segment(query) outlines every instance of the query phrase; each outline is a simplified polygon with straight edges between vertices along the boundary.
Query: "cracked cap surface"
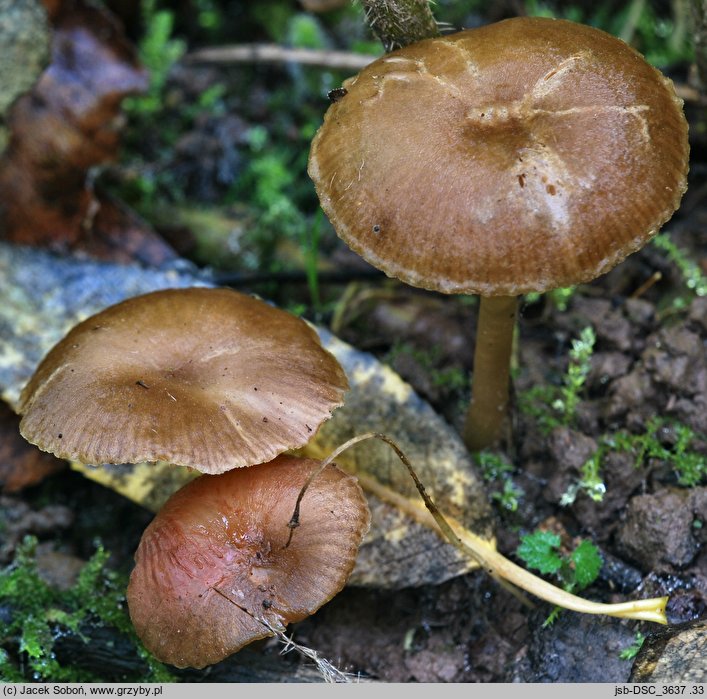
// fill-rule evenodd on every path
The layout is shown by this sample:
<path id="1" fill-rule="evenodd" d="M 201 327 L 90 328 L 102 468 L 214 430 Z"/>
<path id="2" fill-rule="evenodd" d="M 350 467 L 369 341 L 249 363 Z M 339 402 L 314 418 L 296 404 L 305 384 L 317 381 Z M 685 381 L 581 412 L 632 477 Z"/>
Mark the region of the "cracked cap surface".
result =
<path id="1" fill-rule="evenodd" d="M 137 550 L 127 594 L 131 619 L 144 645 L 160 660 L 179 667 L 201 667 L 218 662 L 251 642 L 309 616 L 341 590 L 353 568 L 360 543 L 371 522 L 367 502 L 356 480 L 331 464 L 313 480 L 301 502 L 300 521 L 287 548 L 290 520 L 298 494 L 310 474 L 320 466 L 318 461 L 282 455 L 270 463 L 213 476 L 203 476 L 190 483 L 173 495 L 146 529 Z"/>
<path id="2" fill-rule="evenodd" d="M 624 42 L 599 30 L 567 21 L 542 18 L 518 18 L 414 44 L 380 58 L 343 84 L 347 93 L 330 106 L 312 147 L 308 166 L 323 208 L 341 238 L 372 265 L 412 285 L 448 293 L 512 295 L 578 284 L 603 274 L 646 243 L 674 213 L 685 190 L 689 150 L 686 119 L 671 82 Z"/>

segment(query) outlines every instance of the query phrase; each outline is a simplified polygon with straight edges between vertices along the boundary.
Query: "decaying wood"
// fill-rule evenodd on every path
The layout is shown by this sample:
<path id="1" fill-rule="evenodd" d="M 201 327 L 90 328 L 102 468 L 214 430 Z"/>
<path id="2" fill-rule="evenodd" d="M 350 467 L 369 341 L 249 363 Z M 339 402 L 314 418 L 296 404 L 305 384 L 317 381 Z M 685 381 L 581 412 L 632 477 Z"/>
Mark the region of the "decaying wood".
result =
<path id="1" fill-rule="evenodd" d="M 56 639 L 53 649 L 57 660 L 62 666 L 94 674 L 109 682 L 135 681 L 148 676 L 148 666 L 138 653 L 134 644 L 129 638 L 112 627 L 86 620 L 80 627 L 77 633 L 66 628 L 62 628 Z M 283 655 L 284 646 L 280 643 L 269 639 L 244 649 L 214 666 L 199 670 L 167 668 L 179 682 L 189 682 L 258 683 L 273 682 L 321 683 L 327 680 L 313 662 L 307 661 L 295 651 Z M 345 678 L 355 683 L 360 679 L 353 675 Z"/>
<path id="2" fill-rule="evenodd" d="M 658 630 L 646 639 L 635 661 L 630 678 L 630 682 L 647 683 L 707 683 L 707 620 L 704 619 Z"/>

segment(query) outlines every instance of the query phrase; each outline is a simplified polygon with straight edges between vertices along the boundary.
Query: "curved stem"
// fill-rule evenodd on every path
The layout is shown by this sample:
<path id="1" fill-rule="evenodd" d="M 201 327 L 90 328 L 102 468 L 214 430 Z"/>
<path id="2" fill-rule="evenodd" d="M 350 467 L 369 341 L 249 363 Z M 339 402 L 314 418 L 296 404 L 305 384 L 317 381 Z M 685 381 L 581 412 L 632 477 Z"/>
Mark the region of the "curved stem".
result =
<path id="1" fill-rule="evenodd" d="M 314 478 L 343 451 L 364 440 L 372 438 L 380 439 L 393 448 L 413 479 L 424 504 L 418 503 L 383 485 L 367 474 L 356 474 L 363 488 L 409 515 L 416 521 L 439 531 L 440 535 L 466 556 L 471 557 L 488 573 L 503 583 L 509 583 L 557 606 L 583 613 L 598 614 L 649 621 L 663 624 L 667 623 L 665 612 L 668 597 L 646 599 L 616 604 L 596 603 L 569 593 L 534 575 L 507 559 L 495 549 L 491 543 L 476 535 L 451 518 L 446 518 L 441 514 L 428 495 L 406 456 L 393 440 L 381 433 L 368 433 L 354 437 L 340 446 L 312 472 L 299 493 L 293 515 L 288 525 L 292 531 L 299 524 L 299 503 Z"/>
<path id="2" fill-rule="evenodd" d="M 480 301 L 474 358 L 471 401 L 465 424 L 463 438 L 469 450 L 474 452 L 492 445 L 499 437 L 508 406 L 510 365 L 513 337 L 516 321 L 518 303 L 516 297 L 481 297 Z"/>
<path id="3" fill-rule="evenodd" d="M 577 596 L 557 587 L 522 568 L 506 558 L 493 547 L 491 543 L 474 534 L 451 518 L 447 518 L 447 527 L 456 541 L 451 540 L 446 530 L 442 535 L 465 555 L 470 556 L 488 573 L 500 581 L 505 581 L 551 604 L 581 613 L 596 614 L 650 621 L 663 624 L 667 623 L 665 612 L 668 597 L 653 598 L 614 604 L 597 603 Z M 360 473 L 358 477 L 363 488 L 405 512 L 419 523 L 429 527 L 434 521 L 440 529 L 439 521 L 422 504 L 418 504 L 382 485 L 369 476 Z"/>

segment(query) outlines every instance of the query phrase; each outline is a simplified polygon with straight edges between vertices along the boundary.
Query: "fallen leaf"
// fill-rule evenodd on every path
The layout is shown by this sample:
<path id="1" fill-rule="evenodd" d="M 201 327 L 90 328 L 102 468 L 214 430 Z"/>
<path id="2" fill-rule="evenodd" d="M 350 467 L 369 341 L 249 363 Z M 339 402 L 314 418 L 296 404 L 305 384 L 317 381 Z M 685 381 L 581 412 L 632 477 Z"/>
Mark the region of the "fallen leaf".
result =
<path id="1" fill-rule="evenodd" d="M 67 467 L 66 462 L 38 450 L 24 440 L 19 433 L 19 418 L 9 408 L 6 404 L 0 402 L 0 490 L 4 493 L 15 493 L 27 487 L 38 484 L 47 476 L 57 472 Z"/>
<path id="2" fill-rule="evenodd" d="M 320 459 L 354 435 L 372 431 L 387 433 L 404 451 L 442 513 L 455 521 L 457 534 L 463 539 L 468 530 L 492 543 L 491 511 L 474 467 L 457 433 L 390 368 L 318 327 L 324 346 L 335 354 L 347 373 L 351 386 L 344 406 L 324 425 L 304 452 Z M 43 355 L 76 323 L 121 299 L 161 288 L 210 284 L 207 278 L 176 270 L 158 271 L 53 256 L 45 252 L 0 244 L 0 286 L 10 290 L 10 303 L 0 307 L 0 388 L 4 399 L 14 406 L 23 387 Z M 388 445 L 371 440 L 356 445 L 336 459 L 336 463 L 359 476 L 372 512 L 372 527 L 362 547 L 350 583 L 391 588 L 438 583 L 477 566 L 440 538 L 404 466 Z M 164 463 L 90 467 L 72 464 L 85 475 L 156 511 L 172 492 L 197 474 Z"/>
<path id="3" fill-rule="evenodd" d="M 65 249 L 82 247 L 97 255 L 116 260 L 133 259 L 114 243 L 102 239 L 116 235 L 114 202 L 94 192 L 89 174 L 90 169 L 113 160 L 117 154 L 123 122 L 120 107 L 123 97 L 145 91 L 149 78 L 138 63 L 134 49 L 108 11 L 79 0 L 66 0 L 60 3 L 46 3 L 54 29 L 51 48 L 51 62 L 32 89 L 15 102 L 8 114 L 9 144 L 0 161 L 0 206 L 3 212 L 1 236 L 11 242 Z M 143 237 L 157 238 L 146 224 L 138 228 L 136 221 L 123 218 L 119 227 L 119 237 L 124 224 L 134 237 L 137 229 Z M 168 246 L 163 243 L 161 254 L 151 262 L 159 265 L 167 255 Z"/>
<path id="4" fill-rule="evenodd" d="M 484 490 L 466 449 L 457 433 L 391 369 L 377 360 L 373 355 L 359 351 L 325 330 L 318 328 L 324 346 L 336 356 L 346 372 L 351 387 L 345 398 L 345 404 L 334 413 L 333 417 L 322 425 L 314 439 L 301 452 L 309 456 L 325 459 L 336 447 L 357 435 L 369 432 L 382 432 L 393 439 L 406 455 L 429 494 L 444 516 L 456 520 L 458 536 L 465 529 L 490 540 L 492 536 L 491 515 Z M 424 520 L 428 514 L 411 477 L 393 450 L 386 444 L 376 440 L 369 440 L 354 446 L 337 457 L 336 464 L 360 477 L 362 486 L 370 495 L 369 500 L 374 514 L 370 534 L 359 552 L 358 562 L 351 579 L 354 584 L 393 588 L 441 582 L 476 566 L 450 546 L 441 546 L 437 528 L 412 520 L 407 511 L 408 501 Z M 390 502 L 397 495 L 404 499 L 394 504 Z"/>

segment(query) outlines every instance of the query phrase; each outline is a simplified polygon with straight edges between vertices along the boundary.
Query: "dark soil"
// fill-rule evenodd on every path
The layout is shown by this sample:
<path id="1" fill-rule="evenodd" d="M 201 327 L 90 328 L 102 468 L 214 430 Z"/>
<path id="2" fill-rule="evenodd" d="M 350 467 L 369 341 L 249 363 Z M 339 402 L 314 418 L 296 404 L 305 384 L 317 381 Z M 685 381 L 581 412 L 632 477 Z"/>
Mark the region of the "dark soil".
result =
<path id="1" fill-rule="evenodd" d="M 706 400 L 704 298 L 695 298 L 684 310 L 665 316 L 657 305 L 667 291 L 655 288 L 643 298 L 630 300 L 609 293 L 614 284 L 629 286 L 642 269 L 651 268 L 656 254 L 649 249 L 634 256 L 608 277 L 578 291 L 563 313 L 546 304 L 525 309 L 520 325 L 520 370 L 514 386 L 517 393 L 534 384 L 557 382 L 566 369 L 568 344 L 582 326 L 593 325 L 598 337 L 590 375 L 575 425 L 541 433 L 536 420 L 515 409 L 512 439 L 505 450 L 517 468 L 512 478 L 525 491 L 516 512 L 497 509 L 499 549 L 513 559 L 521 535 L 540 527 L 560 533 L 567 547 L 580 538 L 590 538 L 599 548 L 605 561 L 598 580 L 583 595 L 597 600 L 610 601 L 670 594 L 669 619 L 673 625 L 707 615 L 707 556 L 705 552 L 707 512 L 707 487 L 679 487 L 674 470 L 661 459 L 649 459 L 638 469 L 630 453 L 610 452 L 602 469 L 607 494 L 597 503 L 580 491 L 572 506 L 559 506 L 561 495 L 580 477 L 580 469 L 607 433 L 623 428 L 639 434 L 654 415 L 675 418 L 699 433 L 704 431 L 705 412 L 697 407 Z M 543 626 L 551 610 L 545 603 L 531 611 L 486 575 L 476 572 L 433 587 L 412 588 L 395 592 L 347 588 L 313 617 L 293 627 L 296 642 L 315 649 L 343 670 L 365 678 L 389 682 L 564 682 L 627 681 L 633 662 L 619 659 L 619 652 L 632 644 L 636 631 L 651 634 L 651 624 L 563 612 L 551 626 Z M 63 555 L 44 562 L 57 577 L 91 555 L 97 535 L 113 554 L 112 565 L 126 572 L 149 513 L 71 472 L 52 475 L 40 485 L 2 499 L 4 528 L 2 562 L 7 563 L 19 538 L 30 532 L 46 543 L 41 552 L 58 551 Z M 405 335 L 381 303 L 358 315 L 356 324 L 342 329 L 341 334 L 355 345 L 362 329 L 371 328 L 380 353 L 402 340 L 424 351 L 432 338 L 449 349 L 434 361 L 466 366 L 459 347 L 467 343 L 476 308 L 395 286 L 393 300 L 412 314 L 417 302 L 421 312 Z M 432 390 L 435 365 L 397 362 L 396 367 L 442 412 L 458 422 L 464 391 Z M 277 662 L 278 644 L 262 642 L 253 649 Z M 696 436 L 690 448 L 706 455 L 705 442 Z M 446 310 L 434 320 L 426 313 L 435 305 Z M 659 438 L 668 446 L 675 436 L 668 428 Z M 260 679 L 284 679 L 268 668 Z M 202 680 L 224 676 L 215 667 Z"/>
<path id="2" fill-rule="evenodd" d="M 648 251 L 636 255 L 608 277 L 578 291 L 564 313 L 550 307 L 527 309 L 520 323 L 520 372 L 515 385 L 517 393 L 534 384 L 556 381 L 566 368 L 567 342 L 588 324 L 596 328 L 597 342 L 585 395 L 574 427 L 557 427 L 544 437 L 534 420 L 516 412 L 513 439 L 507 450 L 518 468 L 514 479 L 526 493 L 516 513 L 499 512 L 499 547 L 512 559 L 521 535 L 539 526 L 562 534 L 567 545 L 577 537 L 589 538 L 600 548 L 605 562 L 598 581 L 582 594 L 590 598 L 611 601 L 642 596 L 671 595 L 668 610 L 671 625 L 699 618 L 707 614 L 707 560 L 702 527 L 707 487 L 683 488 L 676 484 L 676 474 L 661 460 L 650 459 L 639 469 L 630 453 L 609 453 L 602 469 L 607 494 L 597 503 L 580 491 L 572 506 L 561 507 L 560 500 L 606 433 L 627 428 L 638 433 L 656 416 L 673 417 L 704 435 L 707 370 L 704 347 L 705 298 L 696 298 L 684 312 L 665 319 L 657 307 L 662 294 L 656 289 L 644 298 L 628 299 L 611 294 L 612 287 L 630 288 L 642 268 L 651 268 L 654 255 Z M 650 635 L 651 625 L 564 612 L 549 628 L 543 625 L 551 610 L 543 605 L 530 613 L 504 590 L 477 572 L 437 587 L 393 593 L 345 591 L 314 618 L 299 625 L 298 637 L 347 668 L 387 681 L 574 682 L 627 681 L 632 662 L 618 658 L 621 650 L 630 646 L 637 630 Z M 473 309 L 460 313 L 458 303 L 438 300 L 460 314 L 454 327 L 449 309 L 436 328 L 419 334 L 415 323 L 405 340 L 422 350 L 430 347 L 430 338 L 444 338 L 446 347 L 459 346 L 472 325 Z M 430 377 L 418 361 L 393 364 L 442 412 L 449 415 L 459 404 L 429 390 Z M 371 320 L 358 317 L 357 328 L 372 327 L 383 347 L 386 311 L 379 306 L 371 311 Z M 391 321 L 387 345 L 401 340 L 399 328 Z M 707 458 L 707 444 L 698 438 L 691 447 Z M 401 305 L 412 303 L 415 293 L 400 289 Z M 667 429 L 661 437 L 667 445 L 674 436 Z M 431 301 L 421 300 L 421 319 Z M 347 338 L 355 344 L 357 335 L 351 329 Z"/>

